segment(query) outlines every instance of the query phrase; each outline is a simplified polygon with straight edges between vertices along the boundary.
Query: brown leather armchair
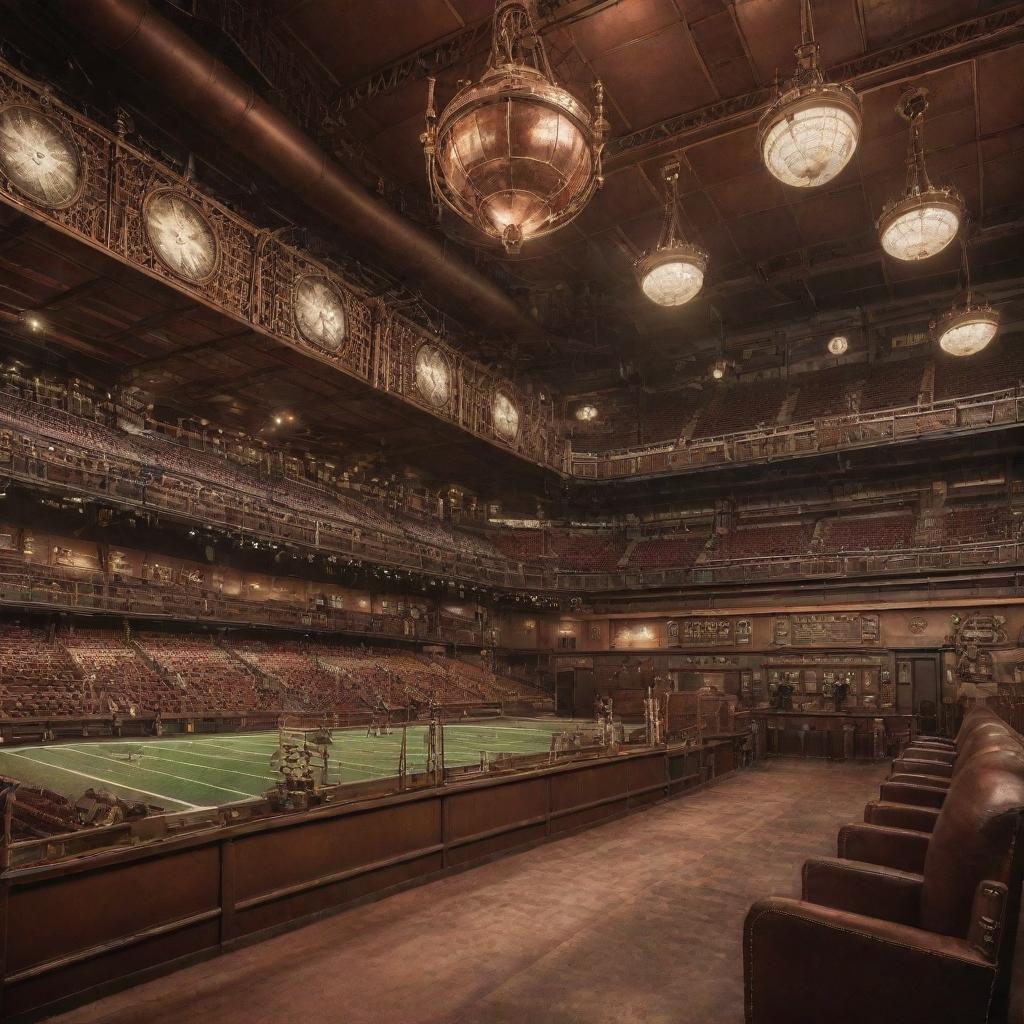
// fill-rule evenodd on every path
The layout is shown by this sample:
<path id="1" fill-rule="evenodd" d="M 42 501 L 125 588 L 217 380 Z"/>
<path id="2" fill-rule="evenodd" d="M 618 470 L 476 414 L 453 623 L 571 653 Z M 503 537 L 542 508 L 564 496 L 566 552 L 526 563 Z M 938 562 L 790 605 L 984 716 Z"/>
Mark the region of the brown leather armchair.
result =
<path id="1" fill-rule="evenodd" d="M 1015 920 L 1020 894 L 1020 843 L 1024 805 L 1024 777 L 999 767 L 976 762 L 961 771 L 931 832 L 859 824 L 843 828 L 840 852 L 865 859 L 817 858 L 804 864 L 802 900 L 774 898 L 756 902 L 748 914 L 744 931 L 745 1008 L 747 1024 L 897 1024 L 971 1024 L 989 1021 L 991 1008 L 1004 999 L 1014 929 L 1002 923 Z"/>
<path id="2" fill-rule="evenodd" d="M 979 750 L 998 743 L 1020 744 L 1021 738 L 1009 725 L 1000 719 L 994 718 L 979 720 L 955 751 L 949 750 L 908 749 L 898 758 L 894 760 L 890 777 L 895 779 L 902 775 L 924 775 L 951 779 L 956 764 Z"/>

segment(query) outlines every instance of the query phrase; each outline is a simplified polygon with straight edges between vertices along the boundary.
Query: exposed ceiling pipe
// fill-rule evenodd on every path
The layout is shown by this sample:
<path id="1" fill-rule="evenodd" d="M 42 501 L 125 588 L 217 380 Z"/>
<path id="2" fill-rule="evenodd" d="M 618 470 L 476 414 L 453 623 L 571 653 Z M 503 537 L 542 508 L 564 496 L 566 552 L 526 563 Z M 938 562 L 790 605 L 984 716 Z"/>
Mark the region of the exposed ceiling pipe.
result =
<path id="1" fill-rule="evenodd" d="M 329 219 L 348 237 L 380 254 L 392 270 L 454 313 L 467 314 L 479 326 L 523 340 L 545 338 L 545 331 L 499 287 L 420 228 L 368 193 L 361 183 L 226 66 L 142 0 L 55 0 L 55 6 L 98 47 L 116 54 L 120 61 L 170 98 L 198 122 Z"/>

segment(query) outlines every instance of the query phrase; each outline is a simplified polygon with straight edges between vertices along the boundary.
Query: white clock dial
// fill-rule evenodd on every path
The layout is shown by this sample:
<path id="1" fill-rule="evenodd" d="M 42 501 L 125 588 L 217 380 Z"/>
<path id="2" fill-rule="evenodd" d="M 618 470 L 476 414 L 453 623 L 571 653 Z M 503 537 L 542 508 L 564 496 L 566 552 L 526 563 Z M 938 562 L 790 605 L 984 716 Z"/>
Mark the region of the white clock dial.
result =
<path id="1" fill-rule="evenodd" d="M 150 194 L 145 201 L 143 216 L 146 233 L 156 255 L 173 273 L 194 283 L 200 283 L 210 278 L 216 272 L 218 259 L 218 243 L 212 227 L 196 203 L 180 192 L 164 189 Z"/>
<path id="2" fill-rule="evenodd" d="M 515 405 L 508 396 L 499 391 L 494 395 L 492 415 L 495 429 L 500 436 L 510 441 L 516 438 L 519 428 L 519 413 Z"/>
<path id="3" fill-rule="evenodd" d="M 448 403 L 451 392 L 451 373 L 447 359 L 439 349 L 429 344 L 423 344 L 417 351 L 415 359 L 415 382 L 418 389 L 432 406 L 441 407 Z"/>
<path id="4" fill-rule="evenodd" d="M 63 132 L 55 121 L 30 106 L 13 105 L 0 110 L 0 168 L 16 188 L 38 204 L 53 209 L 68 206 L 78 197 L 82 181 L 82 168 L 79 152 L 73 140 Z"/>
<path id="5" fill-rule="evenodd" d="M 342 298 L 326 278 L 318 276 L 307 276 L 300 279 L 295 287 L 294 310 L 297 327 L 301 335 L 308 341 L 333 352 L 340 348 L 346 337 L 346 316 Z"/>

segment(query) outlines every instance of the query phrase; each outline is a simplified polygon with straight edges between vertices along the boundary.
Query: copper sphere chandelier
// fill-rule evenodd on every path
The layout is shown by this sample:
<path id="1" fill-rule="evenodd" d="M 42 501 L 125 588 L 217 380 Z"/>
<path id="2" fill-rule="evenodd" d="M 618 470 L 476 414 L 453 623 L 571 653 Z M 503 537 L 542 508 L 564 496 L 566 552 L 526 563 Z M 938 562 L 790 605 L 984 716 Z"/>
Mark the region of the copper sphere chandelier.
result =
<path id="1" fill-rule="evenodd" d="M 687 303 L 697 295 L 702 287 L 709 260 L 708 253 L 700 247 L 685 240 L 680 229 L 678 195 L 679 163 L 672 163 L 664 169 L 667 196 L 662 231 L 656 247 L 642 255 L 634 265 L 643 292 L 652 301 L 663 306 L 677 306 Z"/>
<path id="2" fill-rule="evenodd" d="M 926 170 L 923 145 L 923 119 L 928 105 L 927 90 L 919 87 L 905 94 L 897 106 L 897 112 L 909 122 L 910 128 L 906 186 L 902 197 L 886 204 L 877 224 L 881 245 L 888 254 L 903 261 L 915 261 L 929 258 L 943 251 L 957 236 L 964 214 L 964 204 L 955 189 L 934 187 L 931 183 Z"/>
<path id="3" fill-rule="evenodd" d="M 601 156 L 608 125 L 603 115 L 603 89 L 596 82 L 594 114 L 556 82 L 527 0 L 497 0 L 493 23 L 492 44 L 487 67 L 478 83 L 464 84 L 438 117 L 434 107 L 434 79 L 430 80 L 423 144 L 429 189 L 435 205 L 444 205 L 491 238 L 500 241 L 508 254 L 518 253 L 525 241 L 562 228 L 583 210 L 602 181 Z"/>
<path id="4" fill-rule="evenodd" d="M 818 65 L 819 49 L 814 37 L 810 0 L 801 0 L 801 43 L 795 50 L 797 65 L 795 75 L 761 119 L 758 131 L 758 146 L 765 166 L 773 176 L 783 183 L 795 187 L 813 187 L 823 185 L 840 173 L 852 157 L 857 145 L 862 125 L 860 102 L 855 92 L 847 85 L 826 83 Z"/>

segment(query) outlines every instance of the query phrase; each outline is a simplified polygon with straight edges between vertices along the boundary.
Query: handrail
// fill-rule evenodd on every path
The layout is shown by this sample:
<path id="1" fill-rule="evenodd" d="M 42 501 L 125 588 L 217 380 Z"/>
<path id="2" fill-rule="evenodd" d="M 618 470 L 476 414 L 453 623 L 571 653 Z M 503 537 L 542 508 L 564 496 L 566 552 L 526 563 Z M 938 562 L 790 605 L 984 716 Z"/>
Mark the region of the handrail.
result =
<path id="1" fill-rule="evenodd" d="M 959 412 L 1007 402 L 1017 402 L 1022 396 L 1022 388 L 1015 387 L 882 410 L 816 418 L 800 422 L 745 430 L 672 442 L 657 442 L 643 446 L 634 446 L 597 453 L 572 450 L 570 454 L 575 475 L 577 465 L 591 467 L 664 454 L 676 459 L 684 458 L 687 454 L 748 444 L 765 445 L 777 439 L 790 439 L 798 435 L 813 435 L 815 442 L 811 451 L 821 447 L 819 434 L 823 428 L 839 429 L 892 423 L 895 437 L 895 424 L 901 420 Z M 734 456 L 723 459 L 731 463 L 758 460 L 752 456 L 749 460 Z M 1014 422 L 1021 419 L 1020 410 L 1015 410 Z M 921 430 L 916 435 L 921 436 L 934 431 Z M 944 425 L 937 429 L 948 430 L 950 425 Z M 772 456 L 786 453 L 772 451 Z M 682 467 L 675 465 L 667 468 L 677 469 Z"/>

